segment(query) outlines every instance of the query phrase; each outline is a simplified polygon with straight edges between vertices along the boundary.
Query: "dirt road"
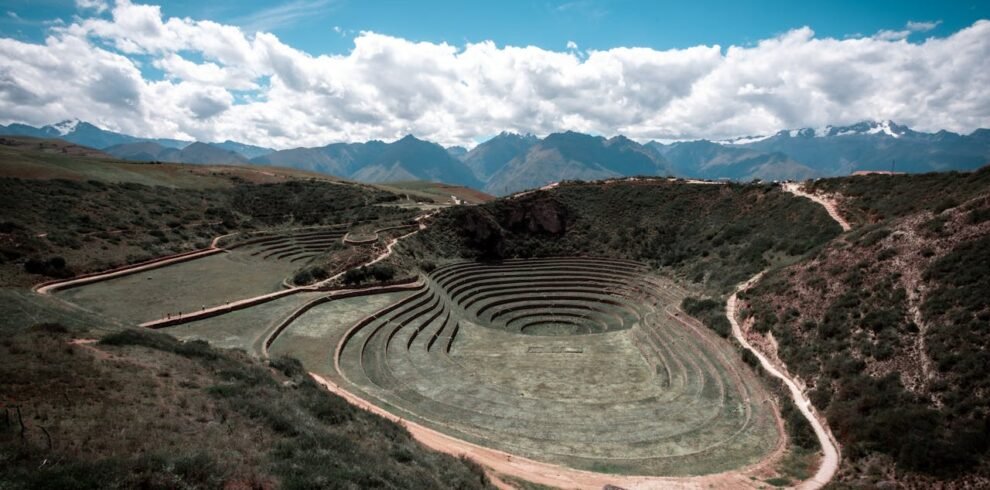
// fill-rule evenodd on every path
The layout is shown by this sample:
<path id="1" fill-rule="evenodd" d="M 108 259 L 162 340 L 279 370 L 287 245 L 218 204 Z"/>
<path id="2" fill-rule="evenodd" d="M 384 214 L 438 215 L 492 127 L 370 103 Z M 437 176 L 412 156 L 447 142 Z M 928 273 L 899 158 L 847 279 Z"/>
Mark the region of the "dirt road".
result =
<path id="1" fill-rule="evenodd" d="M 801 184 L 797 183 L 786 183 L 782 185 L 784 190 L 797 196 L 809 199 L 823 206 L 831 217 L 839 224 L 844 231 L 849 231 L 852 227 L 840 214 L 834 201 L 826 197 L 808 193 L 800 189 Z"/>
<path id="2" fill-rule="evenodd" d="M 747 340 L 737 319 L 737 294 L 753 285 L 763 274 L 762 272 L 740 285 L 726 303 L 726 315 L 731 324 L 733 335 L 740 344 L 757 356 L 763 368 L 773 376 L 782 380 L 788 387 L 794 402 L 803 415 L 808 419 L 818 439 L 823 451 L 824 456 L 818 470 L 813 477 L 799 484 L 796 488 L 804 490 L 818 489 L 827 484 L 834 476 L 838 469 L 840 457 L 839 445 L 824 422 L 824 418 L 818 415 L 810 401 L 795 381 L 786 372 L 784 368 L 779 369 L 761 352 L 752 346 Z"/>

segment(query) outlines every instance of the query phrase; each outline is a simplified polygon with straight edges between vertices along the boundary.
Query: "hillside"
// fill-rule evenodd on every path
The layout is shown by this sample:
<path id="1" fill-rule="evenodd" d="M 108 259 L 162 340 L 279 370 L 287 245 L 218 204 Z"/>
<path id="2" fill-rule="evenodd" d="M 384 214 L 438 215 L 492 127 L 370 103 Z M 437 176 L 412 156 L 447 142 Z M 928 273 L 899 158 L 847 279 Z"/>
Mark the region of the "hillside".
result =
<path id="1" fill-rule="evenodd" d="M 375 185 L 383 189 L 418 201 L 451 204 L 476 204 L 491 201 L 494 197 L 477 190 L 467 187 L 435 182 L 417 180 L 413 181 L 389 182 Z"/>
<path id="2" fill-rule="evenodd" d="M 108 147 L 104 150 L 113 156 L 127 160 L 144 161 L 154 161 L 176 163 L 216 164 L 248 164 L 248 158 L 233 150 L 224 148 L 211 144 L 196 142 L 190 144 L 180 149 L 168 147 L 152 141 L 140 141 L 142 142 L 127 143 Z"/>
<path id="3" fill-rule="evenodd" d="M 182 343 L 166 335 L 129 329 L 107 334 L 105 325 L 96 320 L 68 326 L 56 323 L 28 324 L 4 322 L 0 327 L 0 375 L 4 380 L 2 399 L 9 420 L 0 433 L 0 487 L 7 489 L 62 488 L 93 489 L 116 488 L 313 488 L 331 486 L 342 488 L 489 488 L 483 469 L 465 460 L 426 450 L 402 426 L 357 408 L 316 384 L 295 360 L 282 358 L 263 363 L 238 351 L 216 351 L 203 342 Z"/>
<path id="4" fill-rule="evenodd" d="M 549 135 L 543 140 L 528 147 L 525 152 L 515 157 L 490 176 L 483 190 L 491 194 L 502 195 L 565 180 L 594 180 L 615 177 L 637 175 L 663 175 L 671 173 L 666 160 L 654 150 L 621 136 L 607 139 L 569 131 Z"/>
<path id="5" fill-rule="evenodd" d="M 480 182 L 462 162 L 453 157 L 442 147 L 434 143 L 423 141 L 409 135 L 401 139 L 385 146 L 381 153 L 349 176 L 356 180 L 366 182 L 381 182 L 411 180 L 441 181 L 476 188 L 480 188 Z"/>
<path id="6" fill-rule="evenodd" d="M 294 360 L 256 361 L 241 353 L 216 351 L 199 342 L 122 330 L 129 324 L 230 303 L 236 288 L 225 289 L 224 277 L 188 277 L 189 270 L 222 271 L 257 259 L 235 273 L 250 295 L 285 290 L 283 276 L 301 285 L 339 274 L 338 284 L 361 288 L 443 268 L 469 279 L 475 266 L 497 276 L 500 266 L 523 278 L 529 273 L 522 258 L 572 259 L 570 267 L 600 277 L 585 261 L 610 260 L 613 267 L 636 267 L 671 281 L 665 318 L 697 317 L 699 329 L 721 342 L 730 337 L 724 302 L 738 284 L 766 269 L 768 273 L 751 289 L 740 293 L 742 319 L 750 341 L 798 377 L 841 445 L 843 457 L 837 485 L 866 489 L 896 482 L 911 487 L 980 487 L 987 483 L 990 400 L 984 367 L 989 361 L 986 249 L 990 246 L 990 167 L 971 173 L 861 176 L 808 182 L 804 189 L 834 200 L 855 229 L 844 233 L 822 206 L 771 183 L 700 183 L 668 178 L 627 178 L 589 182 L 564 181 L 552 187 L 497 200 L 463 187 L 422 181 L 373 186 L 316 178 L 314 174 L 256 166 L 127 163 L 69 143 L 9 137 L 0 147 L 5 159 L 0 184 L 0 287 L 5 378 L 13 381 L 3 395 L 28 408 L 26 442 L 13 430 L 0 437 L 0 459 L 19 462 L 0 469 L 0 485 L 30 488 L 74 478 L 84 486 L 96 476 L 125 487 L 153 482 L 194 488 L 227 485 L 306 487 L 330 480 L 393 488 L 486 485 L 482 471 L 473 465 L 423 450 L 404 432 L 323 392 Z M 27 292 L 25 286 L 206 246 L 212 237 L 235 231 L 263 233 L 264 243 L 224 253 L 221 262 L 192 262 L 50 297 Z M 610 140 L 566 133 L 533 145 L 526 153 L 549 148 L 563 161 L 610 161 L 610 173 L 637 172 L 667 160 L 654 150 L 617 137 Z M 263 329 L 320 293 L 308 291 L 250 309 L 176 327 L 228 346 L 262 345 L 240 329 Z M 778 405 L 790 448 L 767 482 L 807 479 L 818 449 L 802 417 L 771 378 L 761 377 Z M 437 151 L 453 160 L 444 148 L 409 137 L 384 147 L 372 158 L 439 172 Z M 111 417 L 148 426 L 159 443 L 174 449 L 159 453 L 128 423 L 115 433 L 92 429 L 100 392 L 113 390 Z M 307 371 L 326 369 L 331 336 L 318 343 L 296 331 L 274 347 L 276 353 L 295 344 Z M 754 158 L 752 149 L 724 153 L 708 144 L 679 147 L 682 158 L 715 159 L 729 167 Z M 283 264 L 270 281 L 259 254 L 296 254 L 309 243 L 328 251 L 305 262 Z M 371 300 L 358 296 L 329 306 L 348 309 L 341 325 L 372 313 Z M 120 311 L 121 291 L 138 291 L 150 308 Z M 430 310 L 424 289 L 405 298 L 422 314 Z M 47 470 L 27 472 L 24 462 L 36 465 L 53 454 L 63 459 Z M 726 343 L 732 362 L 757 364 L 752 358 Z M 333 224 L 349 227 L 290 232 L 301 227 Z M 187 280 L 207 285 L 203 291 L 183 291 Z M 423 207 L 432 214 L 418 224 L 409 222 Z M 81 338 L 107 337 L 102 343 L 68 343 Z M 148 293 L 170 285 L 176 288 L 160 298 Z M 375 241 L 361 249 L 346 245 L 351 242 Z M 446 201 L 474 204 L 441 209 Z M 448 353 L 457 329 L 445 337 Z M 467 258 L 487 263 L 452 265 Z M 79 451 L 80 439 L 97 449 Z"/>
<path id="7" fill-rule="evenodd" d="M 791 159 L 783 153 L 765 153 L 754 150 L 723 145 L 704 140 L 681 142 L 664 145 L 654 142 L 649 144 L 669 160 L 673 175 L 684 177 L 704 179 L 724 179 L 746 181 L 755 179 L 768 180 L 802 180 L 819 175 L 815 170 Z"/>
<path id="8" fill-rule="evenodd" d="M 478 145 L 461 158 L 480 180 L 486 181 L 495 173 L 515 158 L 526 153 L 539 140 L 533 135 L 520 135 L 504 132 Z"/>
<path id="9" fill-rule="evenodd" d="M 930 487 L 938 480 L 950 482 L 949 487 L 984 487 L 990 482 L 988 455 L 990 436 L 990 400 L 985 372 L 990 344 L 985 327 L 990 316 L 987 252 L 990 242 L 990 168 L 973 173 L 854 177 L 817 181 L 810 189 L 829 192 L 840 201 L 840 209 L 861 226 L 834 241 L 804 261 L 770 273 L 757 286 L 743 295 L 747 316 L 753 317 L 749 336 L 776 355 L 806 382 L 815 405 L 824 413 L 845 451 L 841 482 L 857 486 L 873 486 L 884 479 L 898 481 L 912 487 Z"/>
<path id="10" fill-rule="evenodd" d="M 769 265 L 793 260 L 836 236 L 840 230 L 820 207 L 768 185 L 692 185 L 658 178 L 638 181 L 617 181 L 601 183 L 567 183 L 547 191 L 539 191 L 516 198 L 499 200 L 475 207 L 453 208 L 437 216 L 434 225 L 408 242 L 409 255 L 433 255 L 433 260 L 459 257 L 495 260 L 506 258 L 584 255 L 634 259 L 717 292 L 725 291 Z"/>
<path id="11" fill-rule="evenodd" d="M 414 211 L 372 204 L 394 202 L 400 198 L 392 192 L 358 184 L 342 183 L 296 171 L 246 167 L 141 164 L 98 158 L 98 152 L 87 157 L 69 156 L 59 151 L 48 151 L 51 144 L 43 140 L 25 140 L 32 144 L 15 146 L 0 145 L 0 210 L 0 284 L 24 286 L 51 277 L 65 277 L 165 255 L 205 247 L 213 237 L 237 230 L 336 223 L 407 217 Z"/>
<path id="12" fill-rule="evenodd" d="M 100 159 L 112 159 L 113 157 L 105 152 L 57 139 L 48 139 L 20 136 L 8 137 L 0 137 L 0 150 L 4 163 L 13 164 L 29 159 L 38 161 L 66 159 L 81 157 Z"/>
<path id="13" fill-rule="evenodd" d="M 316 148 L 298 148 L 278 151 L 252 159 L 253 163 L 291 167 L 346 177 L 356 170 L 372 161 L 383 152 L 386 144 L 378 140 L 365 143 L 339 143 Z"/>

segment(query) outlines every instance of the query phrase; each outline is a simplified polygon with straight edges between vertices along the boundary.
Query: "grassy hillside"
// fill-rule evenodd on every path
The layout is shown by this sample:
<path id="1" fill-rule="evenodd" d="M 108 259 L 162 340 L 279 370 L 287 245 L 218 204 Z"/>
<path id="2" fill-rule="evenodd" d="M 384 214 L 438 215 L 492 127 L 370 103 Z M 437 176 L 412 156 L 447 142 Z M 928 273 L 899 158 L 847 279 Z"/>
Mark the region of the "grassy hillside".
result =
<path id="1" fill-rule="evenodd" d="M 924 488 L 938 481 L 975 488 L 990 484 L 990 384 L 985 371 L 990 362 L 990 299 L 990 261 L 990 184 L 987 169 L 970 174 L 856 177 L 818 181 L 814 188 L 840 193 L 843 210 L 862 221 L 876 221 L 841 237 L 804 262 L 771 273 L 743 297 L 756 332 L 774 337 L 780 358 L 807 382 L 815 405 L 824 412 L 847 457 L 841 476 L 841 485 L 872 487 L 886 479 Z"/>
<path id="2" fill-rule="evenodd" d="M 328 177 L 314 178 L 306 172 L 258 167 L 243 167 L 132 163 L 113 160 L 100 153 L 60 141 L 23 138 L 3 138 L 0 149 L 0 284 L 25 286 L 50 278 L 62 278 L 207 246 L 213 237 L 237 231 L 381 220 L 388 221 L 408 219 L 415 211 L 390 206 L 400 198 L 396 193 L 370 186 L 341 182 Z"/>
<path id="3" fill-rule="evenodd" d="M 474 204 L 491 201 L 494 197 L 477 190 L 466 187 L 437 182 L 423 181 L 404 181 L 376 184 L 377 187 L 387 191 L 406 196 L 412 199 L 421 201 L 454 204 L 452 197 L 456 197 L 461 203 Z"/>
<path id="4" fill-rule="evenodd" d="M 769 265 L 790 261 L 837 235 L 841 231 L 819 206 L 768 185 L 695 185 L 655 179 L 643 181 L 621 181 L 602 184 L 566 184 L 552 190 L 535 192 L 515 199 L 504 199 L 478 206 L 449 209 L 437 216 L 435 224 L 403 246 L 406 256 L 427 262 L 453 257 L 464 257 L 494 260 L 505 258 L 574 255 L 591 255 L 635 259 L 708 287 L 715 293 L 723 292 Z"/>
<path id="5" fill-rule="evenodd" d="M 481 468 L 467 461 L 423 449 L 401 426 L 356 408 L 315 384 L 296 360 L 280 359 L 265 364 L 249 358 L 242 352 L 219 352 L 200 342 L 182 343 L 166 335 L 130 330 L 109 334 L 97 343 L 79 343 L 81 332 L 55 323 L 28 327 L 5 325 L 0 330 L 0 376 L 4 381 L 0 397 L 6 416 L 0 427 L 0 489 L 62 488 L 91 489 L 120 488 L 456 488 L 465 489 L 489 487 Z"/>
<path id="6" fill-rule="evenodd" d="M 43 280 L 45 276 L 60 278 L 208 246 L 213 237 L 232 232 L 281 227 L 344 223 L 356 221 L 406 219 L 415 212 L 376 204 L 394 202 L 396 195 L 360 186 L 320 181 L 290 181 L 274 184 L 252 184 L 234 181 L 230 187 L 207 189 L 173 188 L 126 183 L 112 184 L 95 181 L 0 179 L 0 278 L 3 284 L 25 285 Z"/>
<path id="7" fill-rule="evenodd" d="M 844 217 L 852 223 L 869 224 L 926 210 L 938 212 L 958 205 L 990 189 L 990 166 L 971 172 L 953 172 L 895 175 L 872 174 L 845 178 L 821 179 L 808 184 L 809 191 L 840 195 L 840 209 Z"/>
<path id="8" fill-rule="evenodd" d="M 211 188 L 232 186 L 235 179 L 253 183 L 276 183 L 296 179 L 315 179 L 325 181 L 335 181 L 340 180 L 329 175 L 287 168 L 266 167 L 257 165 L 232 166 L 228 165 L 192 165 L 171 163 L 155 164 L 120 160 L 99 151 L 58 140 L 21 137 L 0 137 L 0 176 L 27 179 L 39 179 L 96 180 L 108 183 L 133 183 L 146 185 L 185 188 Z"/>

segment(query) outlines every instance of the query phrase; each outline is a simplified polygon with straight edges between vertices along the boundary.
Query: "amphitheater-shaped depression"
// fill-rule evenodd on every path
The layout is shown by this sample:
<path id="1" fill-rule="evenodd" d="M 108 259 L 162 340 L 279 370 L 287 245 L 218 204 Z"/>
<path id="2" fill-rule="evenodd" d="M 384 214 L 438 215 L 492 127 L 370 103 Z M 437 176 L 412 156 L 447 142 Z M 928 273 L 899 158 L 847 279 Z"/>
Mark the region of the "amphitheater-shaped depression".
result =
<path id="1" fill-rule="evenodd" d="M 271 347 L 274 354 L 293 353 L 292 345 L 305 346 L 306 354 L 300 356 L 310 370 L 330 377 L 344 388 L 400 416 L 461 439 L 538 460 L 586 470 L 626 474 L 680 476 L 717 473 L 758 463 L 776 448 L 782 437 L 769 394 L 730 344 L 676 309 L 687 292 L 671 281 L 651 275 L 637 262 L 591 258 L 549 258 L 505 261 L 497 264 L 457 263 L 434 270 L 418 290 L 346 327 L 335 319 L 341 306 L 334 301 L 314 306 L 296 320 Z M 320 332 L 322 349 L 315 355 L 311 337 L 293 340 L 297 328 Z"/>

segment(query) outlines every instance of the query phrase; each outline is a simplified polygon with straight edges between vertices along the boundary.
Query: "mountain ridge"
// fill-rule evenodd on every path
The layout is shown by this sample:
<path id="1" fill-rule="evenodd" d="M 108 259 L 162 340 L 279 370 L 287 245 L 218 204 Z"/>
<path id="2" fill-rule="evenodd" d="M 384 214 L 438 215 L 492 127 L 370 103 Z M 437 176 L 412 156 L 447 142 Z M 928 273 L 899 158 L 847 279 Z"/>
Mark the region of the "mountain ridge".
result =
<path id="1" fill-rule="evenodd" d="M 990 129 L 978 129 L 966 135 L 943 130 L 933 133 L 920 132 L 888 120 L 859 122 L 855 124 L 781 130 L 773 134 L 728 139 L 638 143 L 620 134 L 609 138 L 568 131 L 552 133 L 544 137 L 504 131 L 468 150 L 459 146 L 445 147 L 410 135 L 390 143 L 376 140 L 277 150 L 228 140 L 217 144 L 169 139 L 141 138 L 106 130 L 87 122 L 73 119 L 37 128 L 16 122 L 0 128 L 0 134 L 59 139 L 103 150 L 121 159 L 190 163 L 237 164 L 251 163 L 296 168 L 369 182 L 412 179 L 434 181 L 442 180 L 501 195 L 562 180 L 605 178 L 638 175 L 669 175 L 688 178 L 740 180 L 799 180 L 846 175 L 864 171 L 890 170 L 913 173 L 950 170 L 972 170 L 990 162 Z"/>

